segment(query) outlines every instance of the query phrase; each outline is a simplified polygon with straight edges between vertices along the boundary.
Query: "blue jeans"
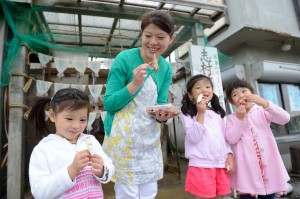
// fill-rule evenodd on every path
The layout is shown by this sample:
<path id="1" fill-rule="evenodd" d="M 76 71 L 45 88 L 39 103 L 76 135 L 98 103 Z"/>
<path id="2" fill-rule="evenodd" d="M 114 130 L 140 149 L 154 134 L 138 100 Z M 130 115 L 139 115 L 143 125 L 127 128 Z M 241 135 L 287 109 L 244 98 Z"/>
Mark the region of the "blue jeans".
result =
<path id="1" fill-rule="evenodd" d="M 272 194 L 268 195 L 258 195 L 257 199 L 274 199 L 275 195 L 276 194 Z M 240 199 L 256 199 L 256 197 L 254 196 L 249 195 L 251 194 L 248 194 L 244 195 L 240 195 Z"/>

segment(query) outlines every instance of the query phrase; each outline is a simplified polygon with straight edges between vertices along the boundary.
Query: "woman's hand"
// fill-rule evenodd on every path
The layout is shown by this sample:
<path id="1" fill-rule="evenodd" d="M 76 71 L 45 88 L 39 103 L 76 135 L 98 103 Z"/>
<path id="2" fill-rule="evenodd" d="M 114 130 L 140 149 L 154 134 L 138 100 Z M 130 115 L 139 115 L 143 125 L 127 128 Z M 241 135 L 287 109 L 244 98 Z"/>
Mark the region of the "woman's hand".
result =
<path id="1" fill-rule="evenodd" d="M 144 81 L 147 75 L 147 68 L 150 66 L 147 64 L 143 64 L 139 66 L 133 71 L 133 80 L 128 85 L 128 89 L 131 95 L 133 95 L 144 83 Z"/>
<path id="2" fill-rule="evenodd" d="M 175 116 L 172 111 L 167 110 L 169 109 L 164 109 L 160 111 L 157 111 L 155 114 L 155 116 L 156 120 L 162 123 L 164 123 L 169 119 L 174 117 Z"/>
<path id="3" fill-rule="evenodd" d="M 168 108 L 170 109 L 166 108 L 162 109 L 157 108 L 157 109 L 150 110 L 146 110 L 149 116 L 154 117 L 158 122 L 163 123 L 167 121 L 169 119 L 179 115 L 180 113 L 180 111 L 174 108 Z"/>

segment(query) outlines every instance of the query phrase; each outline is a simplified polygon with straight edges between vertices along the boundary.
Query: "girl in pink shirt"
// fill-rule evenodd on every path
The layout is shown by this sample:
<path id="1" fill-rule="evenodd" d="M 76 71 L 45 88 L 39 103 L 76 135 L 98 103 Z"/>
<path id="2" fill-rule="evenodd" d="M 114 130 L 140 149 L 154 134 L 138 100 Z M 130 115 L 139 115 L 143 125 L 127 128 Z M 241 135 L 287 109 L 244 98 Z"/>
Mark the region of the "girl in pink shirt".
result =
<path id="1" fill-rule="evenodd" d="M 226 95 L 229 102 L 238 108 L 236 112 L 228 116 L 226 127 L 226 139 L 233 145 L 233 149 L 235 156 L 234 161 L 236 166 L 234 172 L 231 176 L 231 186 L 240 193 L 240 199 L 255 199 L 257 195 L 257 199 L 273 199 L 276 193 L 287 190 L 287 181 L 290 179 L 282 160 L 273 134 L 270 127 L 271 122 L 282 125 L 286 124 L 290 120 L 290 116 L 286 111 L 272 103 L 259 96 L 254 93 L 254 89 L 247 82 L 240 80 L 236 80 L 228 84 L 226 91 Z"/>
<path id="2" fill-rule="evenodd" d="M 211 80 L 209 77 L 202 75 L 198 75 L 191 77 L 187 84 L 187 92 L 183 97 L 180 118 L 185 130 L 185 157 L 190 160 L 186 176 L 185 191 L 189 192 L 196 196 L 197 199 L 210 198 L 221 199 L 225 195 L 231 193 L 228 172 L 233 172 L 233 159 L 230 147 L 225 141 L 225 127 L 224 120 L 225 112 L 219 103 L 219 99 L 216 94 L 213 93 L 213 85 Z"/>

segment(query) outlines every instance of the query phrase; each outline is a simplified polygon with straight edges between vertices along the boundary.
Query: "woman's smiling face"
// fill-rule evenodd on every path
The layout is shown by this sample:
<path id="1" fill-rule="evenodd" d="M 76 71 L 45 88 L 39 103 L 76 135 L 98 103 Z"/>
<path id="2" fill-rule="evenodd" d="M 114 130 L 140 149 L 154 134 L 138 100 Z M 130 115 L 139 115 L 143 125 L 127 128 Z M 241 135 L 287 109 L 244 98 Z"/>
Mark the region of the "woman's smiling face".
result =
<path id="1" fill-rule="evenodd" d="M 157 58 L 158 57 L 165 52 L 171 43 L 172 43 L 173 39 L 169 34 L 165 32 L 157 26 L 153 24 L 148 24 L 150 25 L 146 26 L 142 34 L 142 48 L 145 53 L 147 57 L 144 57 L 145 61 L 149 62 L 152 61 L 154 53 L 155 54 Z"/>

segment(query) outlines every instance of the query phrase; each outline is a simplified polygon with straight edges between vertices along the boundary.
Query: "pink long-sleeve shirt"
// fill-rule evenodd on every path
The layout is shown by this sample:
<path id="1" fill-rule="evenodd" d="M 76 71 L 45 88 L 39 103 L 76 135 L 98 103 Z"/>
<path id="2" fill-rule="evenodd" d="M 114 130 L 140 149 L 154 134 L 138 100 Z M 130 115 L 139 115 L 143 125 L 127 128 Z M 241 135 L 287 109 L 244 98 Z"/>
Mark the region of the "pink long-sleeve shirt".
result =
<path id="1" fill-rule="evenodd" d="M 185 130 L 185 156 L 189 161 L 189 166 L 192 166 L 206 168 L 225 168 L 225 162 L 227 158 L 227 154 L 232 152 L 229 144 L 225 142 L 225 124 L 224 119 L 221 118 L 220 115 L 211 110 L 207 110 L 205 114 L 204 123 L 203 125 L 196 121 L 197 116 L 192 117 L 188 115 L 180 114 L 180 118 Z"/>
<path id="2" fill-rule="evenodd" d="M 265 109 L 262 107 L 254 105 L 246 115 L 243 121 L 239 120 L 236 116 L 236 112 L 227 117 L 226 132 L 226 138 L 233 146 L 235 169 L 234 173 L 231 176 L 231 186 L 238 191 L 255 195 L 262 195 L 275 193 L 287 190 L 287 182 L 290 179 L 287 172 L 279 152 L 276 141 L 270 127 L 271 122 L 282 125 L 286 124 L 290 119 L 290 115 L 284 110 L 271 102 L 269 102 L 269 107 Z M 257 157 L 255 148 L 253 144 L 253 137 L 254 135 L 260 150 L 264 171 L 264 180 L 262 176 L 258 158 Z"/>

